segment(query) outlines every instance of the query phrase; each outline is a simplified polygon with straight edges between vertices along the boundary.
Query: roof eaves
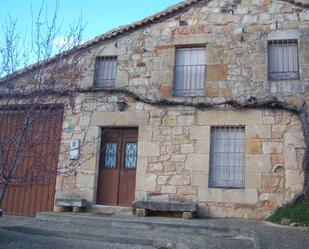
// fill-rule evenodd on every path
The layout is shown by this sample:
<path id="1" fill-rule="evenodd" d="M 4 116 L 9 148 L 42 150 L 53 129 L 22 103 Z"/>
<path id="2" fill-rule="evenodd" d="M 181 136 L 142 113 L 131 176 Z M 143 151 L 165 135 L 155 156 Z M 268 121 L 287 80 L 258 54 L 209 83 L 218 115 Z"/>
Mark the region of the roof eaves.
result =
<path id="1" fill-rule="evenodd" d="M 169 7 L 164 10 L 157 13 L 151 16 L 145 18 L 141 20 L 128 25 L 121 26 L 117 28 L 113 29 L 82 44 L 72 48 L 72 49 L 65 51 L 46 60 L 36 63 L 24 68 L 17 71 L 0 79 L 0 83 L 7 81 L 41 67 L 49 64 L 63 57 L 69 56 L 73 53 L 87 48 L 98 43 L 111 39 L 145 26 L 159 20 L 170 16 L 188 8 L 195 4 L 204 1 L 208 2 L 212 0 L 187 0 Z"/>

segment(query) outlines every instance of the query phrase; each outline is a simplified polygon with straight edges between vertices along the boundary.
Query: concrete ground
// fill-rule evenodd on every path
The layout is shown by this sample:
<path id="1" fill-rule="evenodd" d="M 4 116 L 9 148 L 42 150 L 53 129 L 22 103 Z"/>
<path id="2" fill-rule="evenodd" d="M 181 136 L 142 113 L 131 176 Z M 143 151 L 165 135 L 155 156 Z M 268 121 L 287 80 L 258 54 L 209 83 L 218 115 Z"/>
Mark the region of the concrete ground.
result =
<path id="1" fill-rule="evenodd" d="M 309 230 L 306 228 L 292 228 L 275 225 L 265 222 L 251 221 L 231 219 L 205 219 L 185 220 L 173 218 L 167 218 L 149 217 L 145 218 L 121 216 L 106 216 L 91 214 L 75 214 L 65 213 L 59 214 L 43 213 L 38 215 L 36 219 L 30 218 L 11 216 L 5 216 L 0 219 L 0 248 L 29 248 L 33 249 L 40 248 L 65 248 L 101 248 L 122 249 L 126 248 L 143 249 L 158 248 L 162 249 L 166 248 L 189 249 L 187 248 L 236 249 L 263 248 L 298 249 L 302 249 L 309 248 Z"/>

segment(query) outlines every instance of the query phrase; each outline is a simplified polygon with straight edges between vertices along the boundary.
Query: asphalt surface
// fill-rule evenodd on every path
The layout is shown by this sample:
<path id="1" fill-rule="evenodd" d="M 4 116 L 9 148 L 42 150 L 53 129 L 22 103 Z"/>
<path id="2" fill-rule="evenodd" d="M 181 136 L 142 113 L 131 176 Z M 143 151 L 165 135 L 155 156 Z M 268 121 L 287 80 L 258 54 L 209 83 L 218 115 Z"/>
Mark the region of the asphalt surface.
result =
<path id="1" fill-rule="evenodd" d="M 309 249 L 309 230 L 306 228 L 292 228 L 274 225 L 264 222 L 239 220 L 215 219 L 202 219 L 190 220 L 159 218 L 107 217 L 85 214 L 80 215 L 68 214 L 55 215 L 53 214 L 46 214 L 37 218 L 39 219 L 17 217 L 13 216 L 4 216 L 0 221 L 0 248 L 10 249 L 17 248 L 58 248 L 56 249 L 65 248 L 111 248 L 120 249 L 124 248 L 141 249 L 155 248 L 186 249 L 190 248 L 221 249 L 238 249 L 263 248 L 298 249 Z"/>

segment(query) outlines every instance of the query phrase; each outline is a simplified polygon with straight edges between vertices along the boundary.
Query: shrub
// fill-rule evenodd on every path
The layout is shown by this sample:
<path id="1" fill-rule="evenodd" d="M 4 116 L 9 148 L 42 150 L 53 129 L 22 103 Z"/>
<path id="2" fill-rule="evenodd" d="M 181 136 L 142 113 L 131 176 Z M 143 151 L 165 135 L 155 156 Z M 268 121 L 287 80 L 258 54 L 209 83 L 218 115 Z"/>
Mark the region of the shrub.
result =
<path id="1" fill-rule="evenodd" d="M 276 223 L 280 223 L 283 218 L 287 218 L 293 220 L 291 221 L 296 222 L 304 224 L 309 227 L 309 201 L 303 201 L 293 206 L 291 206 L 286 204 L 281 207 L 278 208 L 269 216 L 267 220 Z"/>

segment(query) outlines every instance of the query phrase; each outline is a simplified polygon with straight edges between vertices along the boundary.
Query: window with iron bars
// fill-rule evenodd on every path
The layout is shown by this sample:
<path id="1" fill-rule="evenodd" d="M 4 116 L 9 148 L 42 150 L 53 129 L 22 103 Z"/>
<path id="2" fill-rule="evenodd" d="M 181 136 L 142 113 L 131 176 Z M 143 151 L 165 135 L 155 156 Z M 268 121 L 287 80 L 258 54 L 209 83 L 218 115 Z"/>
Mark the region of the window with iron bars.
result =
<path id="1" fill-rule="evenodd" d="M 217 126 L 211 128 L 210 155 L 209 187 L 218 188 L 244 188 L 245 184 L 244 179 L 245 151 L 245 128 L 242 126 Z"/>
<path id="2" fill-rule="evenodd" d="M 206 47 L 191 47 L 189 48 L 176 48 L 176 53 L 174 73 L 174 87 L 173 92 L 174 96 L 205 96 L 205 88 L 206 66 Z"/>
<path id="3" fill-rule="evenodd" d="M 298 80 L 299 78 L 298 50 L 297 39 L 288 39 L 286 40 L 274 40 L 268 41 L 268 80 Z"/>
<path id="4" fill-rule="evenodd" d="M 103 57 L 98 57 L 96 58 L 95 71 L 94 86 L 99 87 L 112 87 L 115 85 L 117 68 L 117 57 L 115 56 L 105 56 Z"/>

